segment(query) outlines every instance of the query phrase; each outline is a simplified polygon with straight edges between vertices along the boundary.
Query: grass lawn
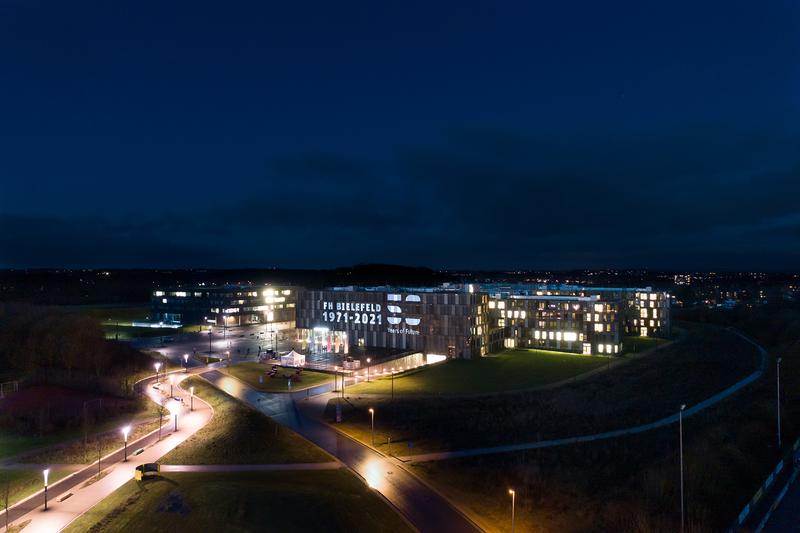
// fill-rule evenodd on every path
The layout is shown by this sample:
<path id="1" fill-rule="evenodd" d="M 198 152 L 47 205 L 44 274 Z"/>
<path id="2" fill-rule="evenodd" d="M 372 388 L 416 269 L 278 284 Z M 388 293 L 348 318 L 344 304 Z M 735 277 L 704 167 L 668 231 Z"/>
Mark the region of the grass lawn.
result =
<path id="1" fill-rule="evenodd" d="M 566 379 L 608 364 L 608 358 L 586 356 L 567 353 L 539 350 L 514 349 L 505 351 L 495 356 L 469 360 L 454 359 L 432 366 L 405 373 L 394 378 L 394 391 L 395 395 L 414 394 L 444 394 L 449 395 L 489 393 L 537 387 Z M 391 390 L 391 378 L 381 378 L 370 383 L 363 383 L 349 387 L 349 393 L 355 395 L 363 393 L 389 394 Z"/>
<path id="2" fill-rule="evenodd" d="M 123 446 L 123 441 L 120 430 L 114 430 L 108 433 L 97 436 L 90 436 L 86 445 L 81 435 L 76 442 L 53 449 L 19 459 L 21 463 L 44 464 L 50 463 L 63 464 L 88 464 Z M 158 419 L 133 424 L 128 440 L 129 444 L 158 428 Z M 157 413 L 154 407 L 142 415 L 148 418 L 157 417 Z M 124 423 L 120 421 L 112 424 L 121 428 Z M 169 425 L 169 420 L 165 420 L 164 424 Z"/>
<path id="3" fill-rule="evenodd" d="M 280 532 L 331 531 L 392 532 L 411 531 L 394 510 L 357 478 L 346 470 L 327 471 L 227 473 L 169 473 L 141 482 L 129 481 L 69 526 L 65 532 L 178 531 L 271 531 Z"/>
<path id="4" fill-rule="evenodd" d="M 654 337 L 623 337 L 623 353 L 639 353 L 668 342 L 668 340 Z"/>
<path id="5" fill-rule="evenodd" d="M 691 405 L 711 396 L 753 371 L 759 359 L 755 349 L 740 338 L 722 329 L 705 326 L 692 326 L 685 339 L 665 347 L 649 356 L 630 360 L 624 365 L 554 389 L 476 396 L 397 394 L 393 402 L 387 395 L 361 396 L 350 387 L 342 407 L 343 421 L 337 427 L 363 442 L 371 442 L 369 408 L 375 409 L 375 442 L 379 450 L 396 455 L 410 455 L 436 450 L 453 450 L 561 438 L 603 432 L 650 422 L 673 413 L 682 402 Z M 426 369 L 418 375 L 433 372 L 491 360 L 452 361 Z M 334 422 L 336 400 L 330 400 L 325 413 L 326 420 Z M 452 378 L 443 375 L 444 382 Z M 403 379 L 396 379 L 395 386 Z"/>
<path id="6" fill-rule="evenodd" d="M 121 446 L 121 438 L 118 432 L 119 428 L 129 424 L 134 426 L 130 439 L 148 432 L 155 428 L 150 420 L 158 415 L 150 400 L 140 399 L 137 404 L 137 410 L 123 414 L 117 414 L 105 420 L 90 425 L 88 447 L 83 444 L 84 433 L 82 428 L 70 428 L 40 437 L 32 434 L 22 434 L 0 429 L 0 460 L 29 451 L 44 448 L 49 448 L 33 455 L 20 458 L 17 462 L 32 463 L 50 463 L 81 464 L 97 460 L 97 440 L 100 439 L 102 456 Z M 106 432 L 111 432 L 105 435 L 99 435 Z M 61 443 L 69 443 L 62 447 Z"/>
<path id="7" fill-rule="evenodd" d="M 183 387 L 194 386 L 196 395 L 209 403 L 214 409 L 214 416 L 206 426 L 166 455 L 158 462 L 166 464 L 258 464 L 324 462 L 333 460 L 328 454 L 306 440 L 213 386 L 201 378 L 193 377 L 185 381 Z"/>
<path id="8" fill-rule="evenodd" d="M 303 370 L 301 382 L 293 382 L 290 390 L 288 386 L 288 379 L 280 376 L 294 375 L 296 369 L 279 367 L 277 377 L 269 378 L 266 374 L 271 368 L 272 364 L 254 363 L 240 363 L 220 370 L 226 374 L 238 378 L 257 390 L 265 392 L 286 392 L 302 390 L 332 381 L 334 376 L 325 373 L 307 370 Z M 263 376 L 263 383 L 259 382 L 259 376 Z"/>
<path id="9" fill-rule="evenodd" d="M 43 475 L 41 469 L 4 469 L 0 468 L 0 510 L 2 510 L 5 500 L 6 485 L 8 482 L 9 494 L 9 507 L 22 500 L 43 488 Z M 63 478 L 70 473 L 66 470 L 51 469 L 49 475 L 48 481 L 50 485 Z"/>

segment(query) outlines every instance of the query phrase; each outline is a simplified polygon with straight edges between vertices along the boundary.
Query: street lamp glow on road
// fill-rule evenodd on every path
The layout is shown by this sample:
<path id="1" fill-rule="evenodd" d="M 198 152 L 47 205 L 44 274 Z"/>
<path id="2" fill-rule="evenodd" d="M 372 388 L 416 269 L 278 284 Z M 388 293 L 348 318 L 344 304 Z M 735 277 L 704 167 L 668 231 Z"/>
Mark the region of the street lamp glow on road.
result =
<path id="1" fill-rule="evenodd" d="M 374 447 L 375 443 L 374 438 L 374 410 L 373 408 L 369 408 L 369 412 L 371 416 L 371 436 L 372 446 Z"/>
<path id="2" fill-rule="evenodd" d="M 122 428 L 121 431 L 123 435 L 124 441 L 124 461 L 127 461 L 127 446 L 128 438 L 131 428 L 130 424 L 129 425 Z"/>
<path id="3" fill-rule="evenodd" d="M 157 383 L 159 380 L 158 375 L 161 365 L 161 363 L 160 362 L 156 362 L 154 365 L 156 371 Z"/>
<path id="4" fill-rule="evenodd" d="M 187 353 L 183 355 L 184 362 L 185 364 L 185 369 L 187 373 L 188 371 L 188 362 L 189 354 Z"/>
<path id="5" fill-rule="evenodd" d="M 512 499 L 512 506 L 511 527 L 511 532 L 514 533 L 515 529 L 515 490 L 511 489 L 510 488 L 508 492 Z"/>
<path id="6" fill-rule="evenodd" d="M 194 391 L 195 387 L 191 385 L 190 390 L 190 411 L 193 411 L 193 401 Z"/>
<path id="7" fill-rule="evenodd" d="M 48 468 L 43 470 L 44 486 L 44 510 L 46 511 L 48 507 L 48 502 L 47 498 L 48 494 L 48 478 L 50 469 Z"/>

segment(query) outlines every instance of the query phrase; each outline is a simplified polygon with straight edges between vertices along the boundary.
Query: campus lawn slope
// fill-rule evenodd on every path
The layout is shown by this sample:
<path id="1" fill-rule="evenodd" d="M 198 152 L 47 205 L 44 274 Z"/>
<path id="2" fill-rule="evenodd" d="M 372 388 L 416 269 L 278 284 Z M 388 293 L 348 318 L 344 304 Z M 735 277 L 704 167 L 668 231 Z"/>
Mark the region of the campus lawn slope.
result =
<path id="1" fill-rule="evenodd" d="M 283 427 L 213 386 L 201 378 L 191 377 L 182 383 L 182 388 L 195 387 L 195 394 L 210 404 L 214 410 L 213 418 L 206 426 L 162 458 L 159 462 L 165 464 L 259 464 L 325 462 L 333 460 L 328 454 L 290 430 Z"/>
<path id="2" fill-rule="evenodd" d="M 607 358 L 541 350 L 511 349 L 494 356 L 470 360 L 455 359 L 394 377 L 394 394 L 399 395 L 424 395 L 428 394 L 463 395 L 502 392 L 537 387 L 571 378 L 607 364 Z M 349 394 L 389 394 L 391 390 L 391 377 L 381 377 L 369 383 L 361 383 L 349 388 Z"/>

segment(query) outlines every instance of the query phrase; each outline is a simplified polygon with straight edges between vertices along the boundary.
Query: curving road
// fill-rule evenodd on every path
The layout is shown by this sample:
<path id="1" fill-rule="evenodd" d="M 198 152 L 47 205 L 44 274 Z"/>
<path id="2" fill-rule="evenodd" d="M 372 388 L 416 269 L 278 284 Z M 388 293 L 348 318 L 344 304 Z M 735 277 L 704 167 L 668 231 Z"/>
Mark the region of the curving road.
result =
<path id="1" fill-rule="evenodd" d="M 360 443 L 338 432 L 323 422 L 305 416 L 298 410 L 296 402 L 329 391 L 332 385 L 326 385 L 295 393 L 264 393 L 256 391 L 237 379 L 213 370 L 201 375 L 216 386 L 298 433 L 335 457 L 360 476 L 374 489 L 383 496 L 418 530 L 446 533 L 474 532 L 481 530 L 437 492 L 404 469 L 399 463 Z"/>

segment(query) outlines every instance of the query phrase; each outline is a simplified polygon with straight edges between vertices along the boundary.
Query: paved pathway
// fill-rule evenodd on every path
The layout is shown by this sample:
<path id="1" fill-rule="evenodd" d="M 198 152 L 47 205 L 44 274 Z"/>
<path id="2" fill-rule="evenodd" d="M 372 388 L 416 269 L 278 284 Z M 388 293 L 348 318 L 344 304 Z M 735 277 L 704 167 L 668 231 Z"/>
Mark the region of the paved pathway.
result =
<path id="1" fill-rule="evenodd" d="M 296 404 L 307 402 L 310 408 L 316 410 L 322 403 L 332 385 L 323 385 L 307 392 L 291 393 L 261 393 L 251 388 L 241 381 L 216 371 L 209 371 L 202 376 L 224 391 L 236 397 L 298 433 L 331 454 L 365 480 L 367 484 L 388 500 L 417 530 L 441 533 L 479 531 L 478 527 L 438 493 L 402 467 L 399 463 L 356 441 L 343 435 L 314 417 L 304 416 Z"/>
<path id="2" fill-rule="evenodd" d="M 123 449 L 118 450 L 102 458 L 101 463 L 112 465 L 104 470 L 104 477 L 89 485 L 85 483 L 97 475 L 97 462 L 85 469 L 70 475 L 48 487 L 48 511 L 43 511 L 44 495 L 41 491 L 17 504 L 9 510 L 9 519 L 12 525 L 31 520 L 30 524 L 24 529 L 25 533 L 43 532 L 50 533 L 61 530 L 78 517 L 134 477 L 134 469 L 138 464 L 155 462 L 208 423 L 214 413 L 209 405 L 196 397 L 194 404 L 194 411 L 190 413 L 187 408 L 182 408 L 179 415 L 177 432 L 172 431 L 174 427 L 172 421 L 166 422 L 162 431 L 162 439 L 158 442 L 158 430 L 128 445 L 129 452 L 144 447 L 144 452 L 123 462 Z M 144 382 L 146 394 L 157 403 L 162 397 L 160 391 L 152 388 L 153 377 Z M 178 384 L 176 394 L 186 394 Z M 192 374 L 178 373 L 180 379 Z"/>
<path id="3" fill-rule="evenodd" d="M 312 470 L 333 470 L 343 468 L 343 464 L 337 461 L 332 462 L 312 463 L 263 464 L 235 464 L 227 465 L 223 464 L 209 465 L 161 465 L 160 472 L 232 472 L 255 471 L 289 471 Z"/>
<path id="4" fill-rule="evenodd" d="M 507 445 L 413 455 L 401 457 L 404 461 L 423 462 L 519 451 L 566 445 L 607 439 L 644 432 L 678 422 L 679 417 L 677 413 L 667 417 L 642 425 L 595 434 Z M 767 353 L 765 349 L 741 333 L 733 332 L 758 349 L 760 357 L 760 364 L 758 370 L 720 392 L 684 410 L 684 418 L 689 417 L 729 397 L 762 377 L 767 361 Z"/>

